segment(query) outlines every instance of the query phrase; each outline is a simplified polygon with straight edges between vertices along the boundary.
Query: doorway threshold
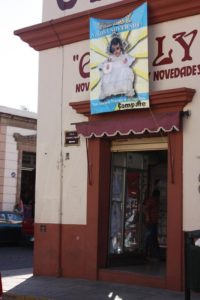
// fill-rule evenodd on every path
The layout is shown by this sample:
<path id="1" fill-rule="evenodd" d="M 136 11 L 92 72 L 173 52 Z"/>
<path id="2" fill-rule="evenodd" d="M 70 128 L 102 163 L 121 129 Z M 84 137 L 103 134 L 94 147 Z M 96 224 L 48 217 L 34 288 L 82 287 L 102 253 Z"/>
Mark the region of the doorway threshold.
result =
<path id="1" fill-rule="evenodd" d="M 166 263 L 164 262 L 157 261 L 153 261 L 145 264 L 139 265 L 134 265 L 124 266 L 112 267 L 108 269 L 121 271 L 123 272 L 127 272 L 138 273 L 144 275 L 160 277 L 165 277 L 166 267 Z"/>
<path id="2" fill-rule="evenodd" d="M 103 269 L 99 269 L 98 275 L 99 279 L 99 280 L 115 282 L 127 284 L 140 285 L 159 288 L 166 288 L 166 263 L 164 262 L 152 262 L 142 265 L 122 266 L 112 267 Z"/>

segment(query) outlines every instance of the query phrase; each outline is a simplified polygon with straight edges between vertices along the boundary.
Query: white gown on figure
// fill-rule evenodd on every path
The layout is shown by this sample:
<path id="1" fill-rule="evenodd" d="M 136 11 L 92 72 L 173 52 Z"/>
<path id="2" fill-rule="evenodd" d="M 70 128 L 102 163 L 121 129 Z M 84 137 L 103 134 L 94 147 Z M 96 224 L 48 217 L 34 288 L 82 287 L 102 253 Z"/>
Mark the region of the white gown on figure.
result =
<path id="1" fill-rule="evenodd" d="M 134 96 L 135 92 L 133 86 L 134 78 L 134 74 L 131 68 L 132 65 L 135 60 L 134 58 L 129 55 L 125 54 L 122 54 L 118 57 L 114 56 L 116 55 L 111 55 L 106 61 L 99 65 L 99 69 L 101 72 L 101 86 L 100 99 L 104 99 L 108 97 L 119 95 L 125 95 L 129 97 L 130 97 Z"/>

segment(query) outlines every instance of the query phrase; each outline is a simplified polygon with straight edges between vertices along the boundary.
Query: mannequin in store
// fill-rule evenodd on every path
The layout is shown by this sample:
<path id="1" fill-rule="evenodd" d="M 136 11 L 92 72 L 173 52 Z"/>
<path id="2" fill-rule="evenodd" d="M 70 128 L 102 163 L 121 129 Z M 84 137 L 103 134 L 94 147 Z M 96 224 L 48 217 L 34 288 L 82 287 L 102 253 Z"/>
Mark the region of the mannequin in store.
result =
<path id="1" fill-rule="evenodd" d="M 122 170 L 118 169 L 119 168 L 114 168 L 113 172 L 112 193 L 111 214 L 111 218 L 110 231 L 111 239 L 110 252 L 113 253 L 120 253 L 121 251 L 121 242 L 122 222 L 122 208 L 121 204 L 122 196 L 122 185 L 123 183 Z"/>
<path id="2" fill-rule="evenodd" d="M 152 196 L 145 201 L 144 207 L 145 221 L 146 225 L 145 242 L 145 253 L 146 257 L 155 258 L 159 259 L 160 257 L 159 251 L 158 234 L 158 228 L 159 212 L 159 208 L 160 192 L 158 189 L 154 189 L 152 193 Z"/>

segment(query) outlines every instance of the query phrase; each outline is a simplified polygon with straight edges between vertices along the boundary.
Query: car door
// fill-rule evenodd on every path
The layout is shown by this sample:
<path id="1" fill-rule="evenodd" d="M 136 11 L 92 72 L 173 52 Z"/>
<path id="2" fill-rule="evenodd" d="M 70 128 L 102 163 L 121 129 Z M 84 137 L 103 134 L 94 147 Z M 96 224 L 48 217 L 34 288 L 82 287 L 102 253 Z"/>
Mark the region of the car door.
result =
<path id="1" fill-rule="evenodd" d="M 8 227 L 7 229 L 8 225 L 7 222 L 6 213 L 4 212 L 0 212 L 0 242 L 4 242 L 7 238 L 7 233 Z"/>
<path id="2" fill-rule="evenodd" d="M 11 212 L 8 212 L 7 215 L 7 229 L 8 239 L 10 242 L 14 242 L 20 240 L 21 234 L 21 230 L 22 220 L 21 216 Z"/>

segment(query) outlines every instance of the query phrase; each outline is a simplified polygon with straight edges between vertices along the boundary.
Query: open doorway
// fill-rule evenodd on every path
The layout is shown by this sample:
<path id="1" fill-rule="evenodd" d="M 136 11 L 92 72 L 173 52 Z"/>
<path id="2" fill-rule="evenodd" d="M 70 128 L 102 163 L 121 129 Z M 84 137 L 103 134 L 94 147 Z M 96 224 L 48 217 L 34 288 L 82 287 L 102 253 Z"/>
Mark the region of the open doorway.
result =
<path id="1" fill-rule="evenodd" d="M 109 226 L 108 267 L 137 272 L 143 272 L 156 275 L 164 275 L 166 262 L 167 240 L 167 150 L 155 150 L 153 151 L 127 152 L 112 152 L 111 180 L 110 211 Z M 149 221 L 147 219 L 147 200 L 151 199 L 153 191 L 157 191 L 158 199 L 156 200 L 157 206 L 154 210 L 153 215 L 155 226 L 151 226 L 153 229 L 153 235 L 150 231 Z"/>
<path id="2" fill-rule="evenodd" d="M 23 203 L 24 211 L 24 217 L 27 218 L 34 218 L 34 214 L 35 196 L 35 189 L 36 159 L 36 153 L 28 152 L 23 152 L 22 155 L 21 179 L 21 191 L 20 196 Z"/>

